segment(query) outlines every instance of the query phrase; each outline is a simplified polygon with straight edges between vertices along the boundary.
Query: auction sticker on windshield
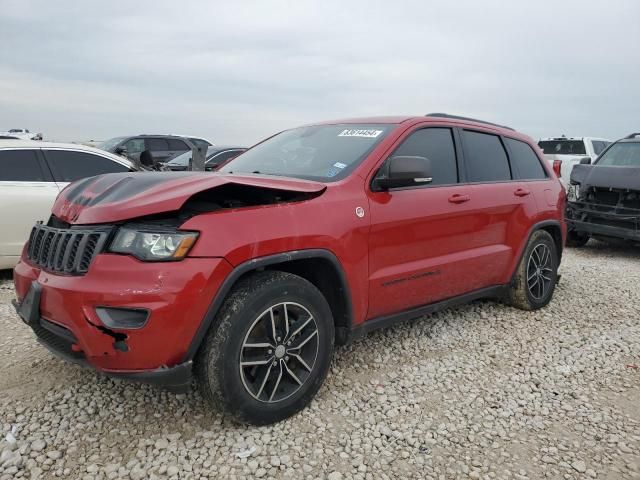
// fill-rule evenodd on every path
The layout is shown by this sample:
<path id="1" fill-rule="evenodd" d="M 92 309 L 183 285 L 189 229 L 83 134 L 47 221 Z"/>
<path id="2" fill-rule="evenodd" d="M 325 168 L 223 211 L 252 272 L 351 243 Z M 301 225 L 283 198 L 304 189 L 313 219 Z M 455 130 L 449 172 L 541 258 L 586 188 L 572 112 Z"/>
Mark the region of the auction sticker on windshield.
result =
<path id="1" fill-rule="evenodd" d="M 346 129 L 337 135 L 340 137 L 358 137 L 375 138 L 380 135 L 383 131 L 382 130 L 364 129 Z"/>

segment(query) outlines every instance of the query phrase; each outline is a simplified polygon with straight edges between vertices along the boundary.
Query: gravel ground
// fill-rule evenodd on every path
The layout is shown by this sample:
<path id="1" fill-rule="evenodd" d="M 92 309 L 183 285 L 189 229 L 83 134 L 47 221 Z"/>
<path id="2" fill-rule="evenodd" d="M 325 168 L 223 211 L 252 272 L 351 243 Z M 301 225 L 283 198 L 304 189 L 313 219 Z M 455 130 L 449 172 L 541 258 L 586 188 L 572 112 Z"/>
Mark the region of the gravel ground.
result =
<path id="1" fill-rule="evenodd" d="M 40 347 L 9 306 L 12 290 L 7 274 L 0 281 L 0 447 L 0 478 L 175 478 L 354 478 L 625 479 L 640 478 L 640 249 L 613 248 L 592 241 L 585 249 L 567 251 L 561 270 L 563 276 L 550 307 L 530 313 L 487 302 L 477 303 L 369 335 L 365 339 L 338 350 L 327 381 L 309 408 L 292 418 L 274 426 L 255 428 L 236 425 L 205 406 L 196 391 L 179 396 L 149 387 L 112 380 L 57 360 Z M 4 437 L 13 429 L 16 442 L 11 444 Z"/>

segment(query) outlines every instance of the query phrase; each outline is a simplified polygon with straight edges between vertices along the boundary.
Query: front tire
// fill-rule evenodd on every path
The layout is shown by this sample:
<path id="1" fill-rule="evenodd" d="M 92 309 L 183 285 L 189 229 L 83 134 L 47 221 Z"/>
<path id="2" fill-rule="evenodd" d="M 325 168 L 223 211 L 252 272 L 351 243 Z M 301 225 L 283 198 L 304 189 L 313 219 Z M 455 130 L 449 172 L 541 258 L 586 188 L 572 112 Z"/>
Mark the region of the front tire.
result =
<path id="1" fill-rule="evenodd" d="M 544 230 L 538 230 L 533 233 L 526 247 L 509 291 L 509 303 L 514 307 L 525 310 L 535 310 L 546 306 L 550 301 L 553 295 L 557 281 L 558 257 L 556 245 L 550 234 Z"/>
<path id="2" fill-rule="evenodd" d="M 321 292 L 304 278 L 286 272 L 266 271 L 252 274 L 239 282 L 228 296 L 215 319 L 196 360 L 196 377 L 205 398 L 231 415 L 240 422 L 261 425 L 277 422 L 298 412 L 308 404 L 320 388 L 329 369 L 334 340 L 334 325 L 330 307 Z"/>

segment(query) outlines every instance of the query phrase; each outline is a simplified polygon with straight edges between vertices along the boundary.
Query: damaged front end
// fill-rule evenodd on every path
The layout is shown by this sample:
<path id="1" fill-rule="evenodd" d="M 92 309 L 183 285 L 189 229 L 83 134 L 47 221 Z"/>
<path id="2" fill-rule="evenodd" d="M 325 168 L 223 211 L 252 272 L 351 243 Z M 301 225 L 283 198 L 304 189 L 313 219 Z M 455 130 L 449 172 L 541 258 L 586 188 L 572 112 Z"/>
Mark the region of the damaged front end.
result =
<path id="1" fill-rule="evenodd" d="M 629 172 L 627 168 L 577 165 L 571 175 L 571 183 L 568 188 L 566 218 L 568 231 L 577 235 L 598 238 L 605 240 L 618 239 L 636 242 L 640 242 L 640 175 L 640 169 L 630 169 L 634 172 Z"/>
<path id="2" fill-rule="evenodd" d="M 40 343 L 67 361 L 93 368 L 105 374 L 157 384 L 177 391 L 187 388 L 191 380 L 192 360 L 188 355 L 192 340 L 209 309 L 211 300 L 231 271 L 233 266 L 215 251 L 191 255 L 192 248 L 206 240 L 214 245 L 219 237 L 207 236 L 205 229 L 185 228 L 185 223 L 199 216 L 279 207 L 316 198 L 327 188 L 321 183 L 272 177 L 187 173 L 180 174 L 112 174 L 89 178 L 72 184 L 59 195 L 48 223 L 35 225 L 13 274 L 17 299 L 14 303 L 19 316 L 31 327 Z"/>

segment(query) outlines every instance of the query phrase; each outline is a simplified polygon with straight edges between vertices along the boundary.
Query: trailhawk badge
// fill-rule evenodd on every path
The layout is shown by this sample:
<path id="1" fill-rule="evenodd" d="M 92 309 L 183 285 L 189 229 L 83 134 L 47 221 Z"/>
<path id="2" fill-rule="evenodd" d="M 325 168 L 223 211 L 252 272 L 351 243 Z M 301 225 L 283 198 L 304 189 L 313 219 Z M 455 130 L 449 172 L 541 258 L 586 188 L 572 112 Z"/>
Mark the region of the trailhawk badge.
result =
<path id="1" fill-rule="evenodd" d="M 355 213 L 357 217 L 362 218 L 364 217 L 365 213 L 364 209 L 362 207 L 358 207 L 355 209 Z"/>

